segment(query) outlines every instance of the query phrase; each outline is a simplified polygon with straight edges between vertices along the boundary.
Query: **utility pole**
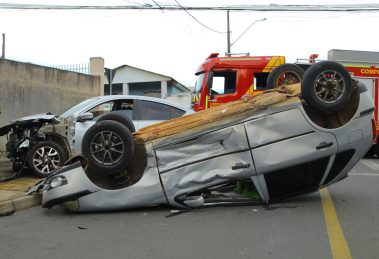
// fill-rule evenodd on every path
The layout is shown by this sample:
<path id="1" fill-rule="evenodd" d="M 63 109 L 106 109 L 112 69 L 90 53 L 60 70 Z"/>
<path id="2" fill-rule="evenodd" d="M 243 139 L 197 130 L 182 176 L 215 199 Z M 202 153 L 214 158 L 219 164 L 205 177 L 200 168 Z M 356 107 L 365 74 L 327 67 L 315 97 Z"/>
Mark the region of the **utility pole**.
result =
<path id="1" fill-rule="evenodd" d="M 231 51 L 230 38 L 230 23 L 229 14 L 229 10 L 227 10 L 227 53 L 226 55 L 230 56 Z"/>
<path id="2" fill-rule="evenodd" d="M 1 56 L 3 60 L 5 57 L 5 33 L 2 33 L 2 56 Z"/>

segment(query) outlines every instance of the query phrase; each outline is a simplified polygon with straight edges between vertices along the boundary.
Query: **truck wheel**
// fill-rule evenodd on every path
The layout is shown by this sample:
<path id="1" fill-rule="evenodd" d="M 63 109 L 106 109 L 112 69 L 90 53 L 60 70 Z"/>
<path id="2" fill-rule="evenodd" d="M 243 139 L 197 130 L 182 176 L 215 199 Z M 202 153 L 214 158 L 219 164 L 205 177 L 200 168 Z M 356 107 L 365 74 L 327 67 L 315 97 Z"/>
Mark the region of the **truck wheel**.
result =
<path id="1" fill-rule="evenodd" d="M 131 133 L 135 132 L 135 127 L 132 121 L 126 114 L 124 111 L 114 111 L 105 114 L 101 116 L 97 119 L 97 122 L 108 120 L 118 121 L 119 122 L 124 125 L 128 128 Z"/>
<path id="2" fill-rule="evenodd" d="M 110 175 L 116 174 L 125 169 L 128 165 L 134 153 L 135 143 L 131 132 L 127 127 L 119 122 L 111 120 L 103 120 L 105 121 L 98 122 L 88 129 L 83 138 L 82 145 L 82 152 L 92 170 L 94 170 Z"/>
<path id="3" fill-rule="evenodd" d="M 295 64 L 282 64 L 273 69 L 270 73 L 268 77 L 267 82 L 268 89 L 271 89 L 279 87 L 284 85 L 288 85 L 298 83 L 300 83 L 304 72 L 302 68 Z"/>
<path id="4" fill-rule="evenodd" d="M 33 171 L 33 173 L 39 177 L 46 177 L 53 173 L 68 159 L 68 155 L 60 145 L 52 141 L 44 141 L 40 142 L 33 146 L 28 155 L 28 164 L 29 168 Z"/>
<path id="5" fill-rule="evenodd" d="M 325 62 L 320 62 L 313 65 L 305 72 L 301 84 L 302 96 L 307 103 L 312 107 L 323 112 L 332 111 L 336 111 L 343 107 L 350 97 L 353 89 L 353 85 L 351 77 L 348 71 L 340 64 L 330 61 L 323 61 Z"/>

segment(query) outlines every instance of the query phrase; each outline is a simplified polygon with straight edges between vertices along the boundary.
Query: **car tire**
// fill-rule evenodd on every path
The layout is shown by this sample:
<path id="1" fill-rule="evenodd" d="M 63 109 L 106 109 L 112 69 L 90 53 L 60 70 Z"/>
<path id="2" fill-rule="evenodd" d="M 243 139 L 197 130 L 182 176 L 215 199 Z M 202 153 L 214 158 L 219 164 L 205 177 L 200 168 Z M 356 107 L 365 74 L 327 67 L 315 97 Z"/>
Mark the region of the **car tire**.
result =
<path id="1" fill-rule="evenodd" d="M 60 145 L 52 141 L 48 140 L 44 141 L 38 143 L 33 146 L 28 155 L 28 160 L 27 160 L 29 168 L 33 171 L 33 173 L 39 177 L 46 177 L 50 175 L 55 172 L 58 168 L 64 164 L 68 158 L 68 155 Z"/>
<path id="2" fill-rule="evenodd" d="M 323 112 L 336 111 L 342 108 L 350 98 L 353 89 L 353 85 L 351 77 L 348 71 L 340 64 L 330 61 L 324 61 L 312 65 L 304 74 L 301 85 L 302 96 L 309 106 Z"/>
<path id="3" fill-rule="evenodd" d="M 119 122 L 124 125 L 128 128 L 131 133 L 135 132 L 135 127 L 131 119 L 126 115 L 124 111 L 113 111 L 100 116 L 99 117 L 97 120 L 97 122 L 108 120 L 111 120 Z"/>
<path id="4" fill-rule="evenodd" d="M 135 144 L 132 134 L 128 128 L 123 124 L 119 122 L 111 120 L 106 120 L 98 122 L 88 129 L 83 138 L 82 143 L 82 151 L 83 155 L 87 160 L 88 164 L 92 171 L 97 171 L 100 173 L 111 175 L 116 174 L 124 170 L 129 164 L 134 154 Z"/>
<path id="5" fill-rule="evenodd" d="M 268 90 L 269 89 L 271 89 L 279 87 L 284 85 L 288 85 L 298 83 L 300 83 L 304 72 L 302 68 L 295 64 L 282 64 L 273 69 L 268 76 L 267 83 Z"/>

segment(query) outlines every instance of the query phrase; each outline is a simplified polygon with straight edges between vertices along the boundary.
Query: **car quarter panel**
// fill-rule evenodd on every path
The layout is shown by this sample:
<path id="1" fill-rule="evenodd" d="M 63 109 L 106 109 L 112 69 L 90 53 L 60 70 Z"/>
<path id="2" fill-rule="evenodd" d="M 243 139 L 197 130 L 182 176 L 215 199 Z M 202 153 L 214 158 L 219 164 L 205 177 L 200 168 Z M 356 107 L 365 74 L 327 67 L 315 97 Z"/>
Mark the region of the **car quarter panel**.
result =
<path id="1" fill-rule="evenodd" d="M 147 160 L 147 165 L 141 179 L 132 185 L 125 188 L 117 189 L 106 189 L 98 186 L 90 180 L 81 166 L 79 165 L 74 169 L 59 173 L 51 177 L 57 177 L 62 176 L 67 180 L 67 184 L 46 190 L 44 190 L 43 197 L 43 204 L 59 201 L 57 204 L 64 204 L 64 202 L 74 200 L 70 195 L 72 194 L 85 192 L 85 195 L 78 197 L 79 206 L 74 210 L 79 211 L 102 211 L 116 209 L 124 209 L 154 205 L 167 204 L 167 200 L 163 190 L 157 168 L 156 160 L 151 142 L 146 144 Z"/>
<path id="2" fill-rule="evenodd" d="M 153 205 L 167 204 L 167 200 L 163 190 L 157 168 L 156 160 L 153 148 L 151 143 L 146 143 L 147 165 L 141 179 L 134 184 L 125 188 L 114 190 L 101 189 L 101 191 L 94 193 L 90 195 L 84 196 L 79 199 L 81 211 L 96 211 L 118 209 L 127 209 L 137 207 L 141 207 Z"/>
<path id="3" fill-rule="evenodd" d="M 75 123 L 73 127 L 75 132 L 74 137 L 71 141 L 70 145 L 71 147 L 72 153 L 75 155 L 81 154 L 81 150 L 82 140 L 85 133 L 90 127 L 96 123 L 96 121 L 92 120 L 91 121 L 77 122 Z"/>
<path id="4" fill-rule="evenodd" d="M 258 174 L 261 174 L 279 169 L 329 156 L 337 152 L 337 142 L 333 134 L 319 130 L 311 126 L 304 117 L 299 108 L 295 108 L 281 112 L 275 113 L 259 119 L 247 122 L 245 124 L 249 140 L 252 150 L 253 157 L 256 168 Z"/>
<path id="5" fill-rule="evenodd" d="M 338 144 L 338 152 L 331 171 L 322 185 L 329 185 L 344 178 L 346 175 L 367 152 L 372 145 L 374 137 L 373 134 L 372 121 L 374 118 L 372 112 L 374 109 L 374 104 L 372 98 L 365 92 L 360 94 L 360 101 L 358 110 L 352 120 L 345 126 L 335 129 L 331 131 L 336 137 Z M 332 170 L 336 168 L 339 170 Z"/>

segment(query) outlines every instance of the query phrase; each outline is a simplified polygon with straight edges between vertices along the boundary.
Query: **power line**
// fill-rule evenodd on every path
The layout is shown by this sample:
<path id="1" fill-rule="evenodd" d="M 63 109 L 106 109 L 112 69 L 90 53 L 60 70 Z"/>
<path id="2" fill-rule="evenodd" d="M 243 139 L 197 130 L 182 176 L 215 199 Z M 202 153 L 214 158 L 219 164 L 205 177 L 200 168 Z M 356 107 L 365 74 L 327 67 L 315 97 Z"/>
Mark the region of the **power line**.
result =
<path id="1" fill-rule="evenodd" d="M 164 9 L 154 0 L 152 0 L 156 6 L 157 5 L 162 11 Z"/>
<path id="2" fill-rule="evenodd" d="M 213 29 L 207 26 L 201 22 L 190 13 L 176 0 L 174 1 L 191 17 L 201 25 L 209 30 L 210 30 L 217 33 L 227 33 L 225 32 L 221 32 Z"/>
<path id="3" fill-rule="evenodd" d="M 280 11 L 301 12 L 307 12 L 311 11 L 322 12 L 346 12 L 369 11 L 379 11 L 379 4 L 354 4 L 332 5 L 278 5 L 274 4 L 268 5 L 236 5 L 214 6 L 182 6 L 175 0 L 179 5 L 165 4 L 160 4 L 156 6 L 148 4 L 142 4 L 137 2 L 133 5 L 112 5 L 108 6 L 104 5 L 53 5 L 31 4 L 22 4 L 0 3 L 0 9 L 36 10 L 166 10 L 177 11 L 181 10 L 190 11 L 249 11 L 274 12 Z"/>

